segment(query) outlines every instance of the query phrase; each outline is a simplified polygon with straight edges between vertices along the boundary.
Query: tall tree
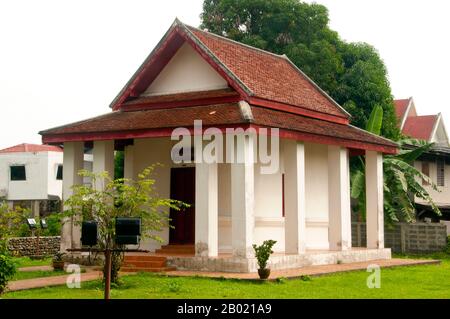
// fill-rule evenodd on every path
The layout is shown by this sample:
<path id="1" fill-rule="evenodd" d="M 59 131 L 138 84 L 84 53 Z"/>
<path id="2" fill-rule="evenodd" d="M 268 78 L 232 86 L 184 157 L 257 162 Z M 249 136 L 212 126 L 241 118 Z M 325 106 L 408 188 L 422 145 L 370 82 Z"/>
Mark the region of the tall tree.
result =
<path id="1" fill-rule="evenodd" d="M 381 132 L 383 136 L 393 139 L 399 139 L 400 133 L 397 127 L 392 96 L 386 68 L 377 51 L 371 46 L 365 43 L 348 43 L 342 40 L 337 33 L 329 28 L 329 22 L 328 11 L 326 7 L 315 3 L 311 4 L 301 2 L 297 0 L 205 0 L 203 4 L 202 21 L 201 27 L 210 31 L 250 45 L 276 53 L 285 54 L 323 89 L 352 114 L 352 123 L 361 128 L 365 127 L 373 108 L 377 105 L 381 106 L 384 112 L 384 119 Z"/>

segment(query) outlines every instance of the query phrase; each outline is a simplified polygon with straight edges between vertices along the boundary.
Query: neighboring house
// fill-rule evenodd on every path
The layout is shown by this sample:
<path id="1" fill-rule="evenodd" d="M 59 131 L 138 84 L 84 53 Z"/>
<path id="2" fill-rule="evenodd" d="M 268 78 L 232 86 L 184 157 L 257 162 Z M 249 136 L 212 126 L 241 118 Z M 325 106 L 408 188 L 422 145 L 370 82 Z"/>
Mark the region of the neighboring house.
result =
<path id="1" fill-rule="evenodd" d="M 59 209 L 59 203 L 62 198 L 63 160 L 63 149 L 57 146 L 47 145 L 22 144 L 0 150 L 0 200 L 6 200 L 10 206 L 20 206 L 31 210 L 34 216 L 46 215 Z M 88 169 L 92 169 L 92 155 L 86 154 L 84 168 Z"/>
<path id="2" fill-rule="evenodd" d="M 49 210 L 51 211 L 58 208 L 58 202 L 62 197 L 62 177 L 63 151 L 60 147 L 48 145 L 22 144 L 0 150 L 0 199 L 6 200 L 11 206 L 18 205 L 31 209 L 35 216 L 39 216 L 40 212 L 45 213 Z"/>
<path id="3" fill-rule="evenodd" d="M 395 100 L 395 106 L 399 124 L 401 131 L 405 136 L 429 142 L 434 144 L 431 150 L 419 158 L 414 164 L 417 169 L 429 177 L 437 187 L 439 191 L 434 190 L 425 180 L 421 182 L 425 188 L 442 211 L 444 219 L 450 220 L 450 149 L 449 140 L 443 119 L 441 114 L 431 115 L 418 115 L 413 98 L 406 99 Z M 432 211 L 429 205 L 421 199 L 416 198 L 417 208 L 417 215 L 420 220 L 426 217 L 436 220 L 440 219 Z"/>
<path id="4" fill-rule="evenodd" d="M 308 264 L 320 264 L 390 258 L 390 249 L 384 249 L 382 155 L 397 153 L 397 144 L 350 125 L 350 115 L 314 83 L 285 56 L 272 54 L 186 25 L 176 20 L 163 38 L 111 104 L 112 112 L 93 118 L 40 132 L 44 143 L 64 146 L 64 167 L 63 198 L 70 196 L 72 185 L 82 183 L 76 172 L 82 165 L 83 151 L 86 144 L 93 145 L 93 172 L 114 171 L 114 150 L 125 150 L 125 178 L 134 178 L 146 167 L 158 162 L 164 164 L 156 170 L 156 188 L 160 196 L 182 200 L 193 205 L 182 213 L 171 212 L 173 229 L 167 228 L 160 234 L 168 248 L 175 244 L 191 247 L 195 255 L 177 260 L 187 268 L 199 268 L 220 271 L 254 271 L 256 266 L 252 246 L 268 239 L 277 240 L 274 250 L 280 254 L 271 258 L 273 268 L 290 268 Z M 238 163 L 174 162 L 170 154 L 178 142 L 170 139 L 175 128 L 185 128 L 184 134 L 216 128 L 215 132 L 238 128 L 255 130 L 255 134 L 237 133 L 242 143 L 226 145 L 224 152 L 241 152 L 243 161 Z M 367 249 L 351 248 L 351 226 L 349 156 L 366 154 L 367 198 Z M 265 128 L 278 128 L 280 164 L 268 175 L 259 170 L 267 165 L 259 157 L 254 162 L 252 154 L 258 154 L 255 142 L 262 143 Z M 79 227 L 66 223 L 63 234 L 62 249 L 80 247 Z M 150 241 L 140 246 L 154 251 L 162 246 Z M 203 120 L 203 130 L 195 131 L 194 120 Z"/>

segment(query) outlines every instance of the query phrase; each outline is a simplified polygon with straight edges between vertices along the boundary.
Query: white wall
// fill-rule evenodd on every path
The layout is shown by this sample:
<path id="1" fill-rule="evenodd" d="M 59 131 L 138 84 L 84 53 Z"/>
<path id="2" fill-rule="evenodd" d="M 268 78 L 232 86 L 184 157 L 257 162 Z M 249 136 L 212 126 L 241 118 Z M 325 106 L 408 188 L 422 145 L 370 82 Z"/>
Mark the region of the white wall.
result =
<path id="1" fill-rule="evenodd" d="M 306 172 L 305 176 L 306 196 L 306 245 L 307 249 L 329 249 L 328 236 L 328 149 L 327 145 L 305 143 L 305 168 Z"/>
<path id="2" fill-rule="evenodd" d="M 227 82 L 200 56 L 188 43 L 184 43 L 181 47 L 162 71 L 142 95 L 172 94 L 173 93 L 201 91 L 219 89 L 228 87 Z"/>
<path id="3" fill-rule="evenodd" d="M 7 200 L 42 200 L 47 199 L 49 195 L 61 196 L 62 189 L 62 185 L 61 181 L 56 181 L 56 174 L 57 164 L 62 164 L 63 152 L 38 152 L 34 153 L 17 152 L 13 153 L 8 153 L 0 154 L 0 190 L 7 189 Z M 26 181 L 10 181 L 10 165 L 25 165 L 26 175 Z"/>
<path id="4" fill-rule="evenodd" d="M 430 142 L 432 142 L 437 144 L 440 146 L 448 147 L 449 145 L 449 143 L 443 122 L 442 117 L 440 117 L 437 126 L 435 133 L 432 137 Z"/>
<path id="5" fill-rule="evenodd" d="M 443 187 L 438 186 L 438 191 L 434 190 L 430 185 L 428 186 L 423 185 L 425 189 L 429 192 L 435 203 L 440 204 L 450 204 L 450 165 L 445 165 L 445 178 Z M 436 162 L 429 162 L 429 171 L 431 180 L 436 184 L 437 182 L 437 166 Z M 422 161 L 415 161 L 414 165 L 417 170 L 422 171 Z M 425 201 L 419 198 L 415 198 L 417 203 L 425 203 Z"/>

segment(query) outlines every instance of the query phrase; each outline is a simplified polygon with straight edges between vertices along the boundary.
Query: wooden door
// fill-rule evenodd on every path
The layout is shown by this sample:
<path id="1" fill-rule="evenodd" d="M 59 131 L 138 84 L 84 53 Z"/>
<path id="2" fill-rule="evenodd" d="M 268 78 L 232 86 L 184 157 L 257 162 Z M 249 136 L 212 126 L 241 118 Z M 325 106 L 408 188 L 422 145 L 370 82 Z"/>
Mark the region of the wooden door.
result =
<path id="1" fill-rule="evenodd" d="M 172 168 L 171 171 L 170 198 L 173 199 L 179 200 L 191 205 L 190 207 L 182 209 L 181 211 L 173 210 L 170 211 L 171 225 L 176 228 L 170 228 L 169 244 L 194 244 L 195 238 L 195 167 L 184 167 L 182 168 Z"/>

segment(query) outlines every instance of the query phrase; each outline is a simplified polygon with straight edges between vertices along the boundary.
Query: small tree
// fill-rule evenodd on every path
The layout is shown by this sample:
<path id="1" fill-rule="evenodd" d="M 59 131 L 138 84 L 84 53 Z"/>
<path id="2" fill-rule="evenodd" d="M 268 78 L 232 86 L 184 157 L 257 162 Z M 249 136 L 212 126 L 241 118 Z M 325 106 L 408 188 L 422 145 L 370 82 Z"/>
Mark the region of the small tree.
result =
<path id="1" fill-rule="evenodd" d="M 20 227 L 25 221 L 25 217 L 28 211 L 20 208 L 10 208 L 6 202 L 0 202 L 0 294 L 3 293 L 9 280 L 14 276 L 16 269 L 14 262 L 12 260 L 11 255 L 8 249 L 8 239 L 16 234 L 20 228 Z"/>
<path id="2" fill-rule="evenodd" d="M 156 166 L 150 166 L 138 175 L 137 181 L 123 178 L 111 179 L 107 172 L 96 174 L 82 169 L 78 174 L 84 177 L 91 177 L 92 185 L 73 185 L 73 195 L 65 201 L 65 205 L 70 208 L 63 213 L 63 217 L 71 217 L 79 226 L 82 221 L 96 221 L 98 225 L 98 244 L 100 249 L 119 249 L 124 248 L 115 243 L 115 217 L 140 217 L 142 222 L 142 237 L 161 242 L 163 240 L 156 234 L 169 226 L 169 208 L 178 210 L 187 205 L 179 201 L 160 198 L 155 192 L 155 181 L 151 176 Z M 113 252 L 112 256 L 111 279 L 112 283 L 118 283 L 118 275 L 123 257 L 120 252 Z"/>

